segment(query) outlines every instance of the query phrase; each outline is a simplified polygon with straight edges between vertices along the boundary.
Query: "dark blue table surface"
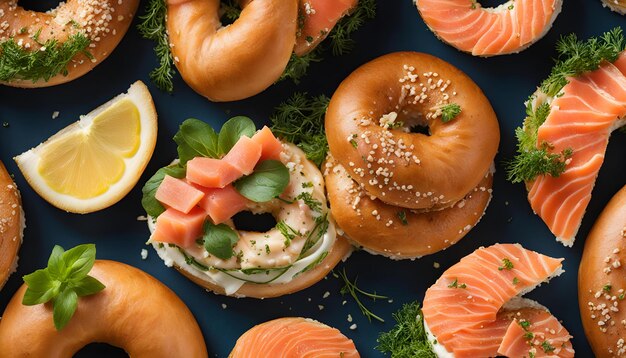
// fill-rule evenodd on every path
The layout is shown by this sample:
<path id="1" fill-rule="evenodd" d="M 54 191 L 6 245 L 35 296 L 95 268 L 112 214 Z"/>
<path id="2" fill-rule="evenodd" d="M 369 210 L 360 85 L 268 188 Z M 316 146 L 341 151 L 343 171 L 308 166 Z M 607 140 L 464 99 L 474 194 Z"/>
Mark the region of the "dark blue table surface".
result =
<path id="1" fill-rule="evenodd" d="M 0 122 L 9 122 L 9 127 L 0 127 L 0 158 L 14 175 L 23 195 L 27 224 L 18 270 L 0 293 L 0 311 L 22 282 L 21 276 L 44 266 L 53 245 L 59 244 L 67 248 L 86 242 L 97 244 L 98 257 L 121 261 L 137 267 L 153 275 L 176 292 L 194 313 L 203 331 L 210 356 L 226 357 L 240 335 L 255 324 L 282 316 L 302 316 L 314 318 L 337 328 L 354 340 L 363 357 L 382 357 L 375 349 L 378 332 L 392 328 L 391 314 L 408 301 L 421 300 L 425 291 L 445 269 L 480 246 L 501 242 L 519 242 L 527 248 L 564 259 L 565 274 L 527 295 L 545 305 L 561 320 L 574 337 L 574 347 L 580 357 L 592 357 L 581 326 L 577 298 L 577 271 L 585 238 L 598 214 L 614 193 L 624 185 L 626 142 L 624 133 L 614 134 L 577 241 L 573 248 L 567 248 L 558 243 L 527 203 L 524 186 L 506 183 L 502 163 L 513 155 L 515 147 L 514 129 L 524 117 L 524 101 L 551 69 L 555 42 L 562 35 L 574 32 L 584 38 L 626 23 L 625 18 L 602 7 L 599 0 L 565 0 L 563 11 L 546 37 L 521 54 L 484 59 L 461 53 L 439 41 L 426 27 L 410 0 L 380 0 L 377 18 L 356 34 L 357 45 L 353 52 L 341 57 L 327 56 L 326 60 L 311 67 L 309 75 L 298 85 L 284 81 L 248 101 L 214 104 L 195 93 L 178 78 L 175 93 L 170 95 L 160 92 L 148 81 L 148 73 L 156 63 L 151 42 L 141 39 L 134 26 L 108 60 L 82 78 L 58 87 L 30 90 L 0 87 Z M 385 323 L 369 322 L 361 314 L 354 301 L 340 295 L 341 282 L 330 276 L 307 290 L 281 298 L 264 300 L 228 298 L 207 292 L 165 266 L 152 249 L 144 245 L 149 235 L 145 222 L 137 222 L 137 217 L 144 214 L 140 202 L 142 185 L 153 172 L 170 161 L 175 154 L 175 145 L 171 138 L 183 120 L 190 117 L 200 118 L 218 127 L 232 115 L 248 115 L 260 125 L 266 123 L 274 107 L 295 91 L 331 95 L 342 79 L 360 65 L 378 56 L 399 50 L 416 50 L 436 55 L 454 64 L 471 76 L 483 89 L 498 114 L 502 135 L 492 202 L 480 224 L 453 248 L 419 260 L 397 262 L 362 252 L 355 253 L 343 266 L 350 277 L 358 275 L 361 288 L 388 295 L 393 301 L 365 302 L 371 309 L 386 319 Z M 131 193 L 119 203 L 103 211 L 86 215 L 69 214 L 52 207 L 36 194 L 25 181 L 12 159 L 119 93 L 123 92 L 137 79 L 143 80 L 151 89 L 159 116 L 159 132 L 156 150 L 146 172 Z M 98 344 L 80 352 L 82 356 L 125 356 L 123 352 Z M 350 313 L 359 328 L 350 331 L 347 317 Z M 143 248 L 149 249 L 149 257 L 143 261 L 139 255 Z M 54 111 L 61 112 L 57 119 L 50 118 Z M 436 261 L 442 266 L 437 269 L 433 265 Z"/>

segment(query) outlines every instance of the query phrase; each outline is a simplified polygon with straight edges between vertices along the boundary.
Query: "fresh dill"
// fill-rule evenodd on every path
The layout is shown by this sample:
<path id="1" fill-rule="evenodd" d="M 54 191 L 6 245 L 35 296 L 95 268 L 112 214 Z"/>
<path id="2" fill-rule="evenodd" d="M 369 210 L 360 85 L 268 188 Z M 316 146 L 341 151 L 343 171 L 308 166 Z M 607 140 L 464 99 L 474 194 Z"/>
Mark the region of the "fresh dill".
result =
<path id="1" fill-rule="evenodd" d="M 142 37 L 156 42 L 154 49 L 159 62 L 159 66 L 152 70 L 149 75 L 151 79 L 159 89 L 169 93 L 173 92 L 173 78 L 175 71 L 173 67 L 174 61 L 170 48 L 166 25 L 167 9 L 165 0 L 149 0 L 145 14 L 139 17 L 141 22 L 137 27 Z"/>
<path id="2" fill-rule="evenodd" d="M 315 212 L 320 213 L 322 212 L 322 206 L 321 202 L 313 198 L 312 194 L 308 192 L 301 192 L 296 198 L 296 200 L 302 200 L 304 204 L 308 206 L 311 210 Z"/>
<path id="3" fill-rule="evenodd" d="M 296 237 L 300 235 L 300 233 L 292 227 L 288 225 L 285 221 L 281 221 L 276 224 L 276 228 L 278 229 L 285 239 L 285 247 L 289 247 L 291 243 L 292 240 Z"/>
<path id="4" fill-rule="evenodd" d="M 70 37 L 65 41 L 60 43 L 55 39 L 50 39 L 43 43 L 38 42 L 39 50 L 28 50 L 21 46 L 12 38 L 0 43 L 0 81 L 7 82 L 22 80 L 36 82 L 40 80 L 47 81 L 59 74 L 67 76 L 69 72 L 67 67 L 70 61 L 76 56 L 80 54 L 85 56 L 89 59 L 93 59 L 93 55 L 87 50 L 90 43 L 89 38 L 80 31 Z M 38 32 L 32 37 L 34 41 L 38 41 Z"/>
<path id="5" fill-rule="evenodd" d="M 288 63 L 286 67 L 278 81 L 279 82 L 287 79 L 291 79 L 295 84 L 299 84 L 301 78 L 305 76 L 311 63 L 321 62 L 323 59 L 321 54 L 323 53 L 322 47 L 318 46 L 310 52 L 302 56 L 299 56 L 294 53 L 293 52 Z"/>
<path id="6" fill-rule="evenodd" d="M 461 112 L 461 108 L 458 104 L 454 103 L 450 103 L 441 107 L 441 118 L 443 123 L 447 123 L 456 118 Z"/>
<path id="7" fill-rule="evenodd" d="M 381 333 L 377 339 L 378 346 L 375 348 L 381 352 L 390 354 L 392 358 L 434 358 L 438 356 L 433 352 L 425 330 L 422 313 L 419 303 L 414 302 L 405 305 L 393 315 L 396 325 L 388 332 Z M 431 344 L 437 344 L 436 341 Z"/>
<path id="8" fill-rule="evenodd" d="M 295 93 L 292 97 L 278 106 L 273 114 L 270 118 L 271 122 L 271 129 L 274 134 L 288 142 L 294 143 L 303 150 L 309 159 L 319 166 L 326 157 L 328 149 L 328 145 L 324 128 L 324 120 L 327 107 L 330 99 L 323 95 L 311 97 L 304 93 Z"/>
<path id="9" fill-rule="evenodd" d="M 553 352 L 556 348 L 549 343 L 548 341 L 543 341 L 541 345 L 544 352 L 547 353 Z"/>
<path id="10" fill-rule="evenodd" d="M 612 285 L 611 284 L 607 284 L 603 286 L 603 291 L 608 293 L 609 292 L 611 291 L 612 287 Z"/>
<path id="11" fill-rule="evenodd" d="M 348 278 L 346 273 L 345 268 L 338 274 L 333 272 L 333 277 L 340 278 L 344 281 L 344 285 L 339 292 L 343 295 L 348 294 L 354 299 L 362 313 L 371 323 L 372 318 L 380 322 L 384 322 L 384 319 L 379 316 L 375 314 L 364 305 L 359 296 L 361 295 L 374 301 L 378 299 L 388 299 L 388 297 L 365 291 L 359 288 L 357 285 L 358 276 L 352 281 Z"/>
<path id="12" fill-rule="evenodd" d="M 505 270 L 512 270 L 514 267 L 513 263 L 507 258 L 503 258 L 502 261 L 502 266 L 498 267 L 499 272 L 500 271 Z"/>
<path id="13" fill-rule="evenodd" d="M 468 286 L 464 283 L 460 284 L 459 285 L 457 277 L 451 283 L 446 286 L 449 288 L 455 288 L 466 289 L 467 287 Z"/>

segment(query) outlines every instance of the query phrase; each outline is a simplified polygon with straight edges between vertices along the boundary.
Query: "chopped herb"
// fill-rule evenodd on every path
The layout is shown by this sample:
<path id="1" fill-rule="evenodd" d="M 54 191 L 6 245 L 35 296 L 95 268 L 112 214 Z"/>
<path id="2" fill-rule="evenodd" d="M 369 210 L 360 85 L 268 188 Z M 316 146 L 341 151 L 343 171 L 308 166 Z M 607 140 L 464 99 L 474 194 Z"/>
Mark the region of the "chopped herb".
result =
<path id="1" fill-rule="evenodd" d="M 466 289 L 467 287 L 467 285 L 465 283 L 461 284 L 458 283 L 458 279 L 455 278 L 455 280 L 447 286 L 450 288 L 457 288 Z"/>
<path id="2" fill-rule="evenodd" d="M 404 211 L 400 211 L 396 214 L 403 226 L 404 225 L 408 225 L 408 221 L 407 219 L 406 212 Z"/>
<path id="3" fill-rule="evenodd" d="M 352 140 L 351 138 L 349 142 L 351 143 L 351 144 L 355 149 L 358 148 L 358 143 L 353 137 Z"/>
<path id="4" fill-rule="evenodd" d="M 535 353 L 531 351 L 529 351 L 529 358 L 535 358 Z"/>
<path id="5" fill-rule="evenodd" d="M 238 5 L 236 1 L 232 0 L 222 0 L 221 3 L 221 9 L 220 9 L 223 14 L 222 16 L 227 22 L 232 23 L 239 18 L 241 13 L 241 9 Z"/>
<path id="6" fill-rule="evenodd" d="M 526 332 L 523 336 L 525 340 L 530 340 L 534 338 L 534 334 L 531 332 Z"/>
<path id="7" fill-rule="evenodd" d="M 378 345 L 376 349 L 384 353 L 389 353 L 392 358 L 437 358 L 436 354 L 433 352 L 425 330 L 422 312 L 418 303 L 414 302 L 405 305 L 398 311 L 392 315 L 397 324 L 389 331 L 381 333 L 377 340 Z M 431 344 L 437 344 L 435 339 Z"/>
<path id="8" fill-rule="evenodd" d="M 442 121 L 443 123 L 447 123 L 456 118 L 461 112 L 461 107 L 457 104 L 453 103 L 445 105 L 441 109 L 441 115 Z"/>
<path id="9" fill-rule="evenodd" d="M 603 291 L 608 293 L 609 292 L 611 291 L 612 287 L 612 285 L 611 284 L 607 284 L 603 286 Z"/>
<path id="10" fill-rule="evenodd" d="M 556 348 L 553 346 L 547 341 L 543 341 L 541 345 L 544 352 L 547 353 L 554 351 Z"/>
<path id="11" fill-rule="evenodd" d="M 313 211 L 320 213 L 322 212 L 322 203 L 314 198 L 313 197 L 311 193 L 307 192 L 301 192 L 296 198 L 296 200 L 302 200 L 304 203 L 306 205 Z"/>
<path id="12" fill-rule="evenodd" d="M 289 226 L 284 220 L 277 223 L 276 227 L 281 233 L 285 238 L 285 247 L 291 246 L 290 245 L 292 240 L 296 237 L 300 235 L 298 231 L 296 231 L 293 227 Z"/>
<path id="13" fill-rule="evenodd" d="M 530 326 L 530 322 L 525 320 L 521 321 L 519 321 L 519 325 L 525 330 L 529 330 L 528 329 Z"/>
<path id="14" fill-rule="evenodd" d="M 503 265 L 497 268 L 501 271 L 504 270 L 510 270 L 514 268 L 514 266 L 512 262 L 507 258 L 503 258 L 502 261 Z"/>
<path id="15" fill-rule="evenodd" d="M 625 296 L 625 295 L 626 294 L 622 293 L 618 295 L 618 298 L 621 300 L 623 300 Z"/>
<path id="16" fill-rule="evenodd" d="M 312 188 L 314 186 L 312 182 L 303 182 L 302 184 L 302 188 Z"/>
<path id="17" fill-rule="evenodd" d="M 470 8 L 472 9 L 476 9 L 477 7 L 477 0 L 471 0 L 471 3 Z"/>
<path id="18" fill-rule="evenodd" d="M 508 6 L 508 10 L 513 10 L 514 8 L 514 4 L 512 4 Z"/>
<path id="19" fill-rule="evenodd" d="M 515 285 L 519 284 L 519 279 L 516 277 L 514 277 L 512 281 L 513 285 Z"/>
<path id="20" fill-rule="evenodd" d="M 333 273 L 336 277 L 340 277 L 343 281 L 344 285 L 339 292 L 344 296 L 347 292 L 354 299 L 364 316 L 371 322 L 372 318 L 381 322 L 384 322 L 384 319 L 383 319 L 372 312 L 363 304 L 358 295 L 362 295 L 375 301 L 377 299 L 388 299 L 388 297 L 376 294 L 376 292 L 373 293 L 367 292 L 357 287 L 357 283 L 358 277 L 355 277 L 353 282 L 348 279 L 345 268 L 337 275 Z"/>
<path id="21" fill-rule="evenodd" d="M 265 244 L 265 251 L 267 255 L 268 253 L 268 256 L 271 252 L 270 248 L 268 244 Z"/>

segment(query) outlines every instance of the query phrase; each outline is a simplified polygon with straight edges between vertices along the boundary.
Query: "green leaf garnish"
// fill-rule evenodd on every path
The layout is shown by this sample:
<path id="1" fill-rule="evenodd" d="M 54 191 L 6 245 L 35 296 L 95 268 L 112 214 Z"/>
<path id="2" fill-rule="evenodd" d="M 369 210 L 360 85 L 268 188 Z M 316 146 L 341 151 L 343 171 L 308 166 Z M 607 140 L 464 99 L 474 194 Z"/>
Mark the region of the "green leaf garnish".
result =
<path id="1" fill-rule="evenodd" d="M 571 158 L 573 153 L 571 149 L 566 149 L 559 153 L 550 153 L 548 144 L 544 142 L 540 148 L 518 154 L 513 161 L 507 164 L 507 179 L 513 183 L 516 183 L 534 180 L 538 175 L 549 175 L 553 177 L 558 177 L 565 171 L 566 167 L 567 159 Z"/>
<path id="2" fill-rule="evenodd" d="M 500 271 L 505 270 L 511 270 L 514 268 L 514 264 L 507 258 L 503 258 L 502 261 L 502 266 L 498 267 L 499 272 Z"/>
<path id="3" fill-rule="evenodd" d="M 276 224 L 276 228 L 278 229 L 285 239 L 285 247 L 291 246 L 290 245 L 292 240 L 298 236 L 300 236 L 300 233 L 292 227 L 290 226 L 283 220 L 284 221 L 280 221 Z"/>
<path id="4" fill-rule="evenodd" d="M 166 210 L 155 197 L 158 188 L 166 175 L 168 175 L 178 179 L 185 177 L 186 169 L 178 165 L 174 165 L 159 169 L 146 183 L 142 189 L 142 205 L 147 214 L 155 219 Z"/>
<path id="5" fill-rule="evenodd" d="M 292 97 L 278 106 L 274 114 L 270 118 L 271 124 L 271 129 L 274 134 L 288 142 L 294 143 L 304 151 L 307 156 L 307 158 L 319 166 L 325 160 L 328 149 L 328 145 L 324 128 L 324 120 L 327 107 L 330 99 L 324 95 L 314 97 L 310 97 L 305 93 L 295 93 Z"/>
<path id="6" fill-rule="evenodd" d="M 318 46 L 310 52 L 302 56 L 298 56 L 293 52 L 286 67 L 278 81 L 279 82 L 287 79 L 291 79 L 295 84 L 299 84 L 301 79 L 305 76 L 307 72 L 309 67 L 312 63 L 321 62 L 323 59 L 321 53 L 323 52 L 322 47 Z"/>
<path id="7" fill-rule="evenodd" d="M 425 331 L 422 312 L 419 303 L 414 302 L 405 305 L 393 315 L 396 324 L 394 328 L 388 332 L 381 333 L 377 339 L 378 345 L 376 349 L 384 353 L 389 353 L 392 358 L 437 358 L 436 354 L 432 351 L 430 342 Z M 437 344 L 436 341 L 431 344 Z"/>
<path id="8" fill-rule="evenodd" d="M 322 203 L 314 198 L 313 197 L 311 193 L 307 192 L 301 192 L 296 198 L 296 200 L 302 200 L 304 204 L 308 206 L 312 211 L 320 213 L 322 212 Z"/>
<path id="9" fill-rule="evenodd" d="M 196 157 L 204 157 L 215 158 L 219 157 L 220 151 L 218 148 L 218 136 L 214 129 L 209 124 L 197 119 L 190 118 L 184 121 L 180 126 L 178 131 L 173 138 L 178 145 L 177 150 L 180 163 L 184 166 L 190 160 Z"/>
<path id="10" fill-rule="evenodd" d="M 377 299 L 388 299 L 388 297 L 376 294 L 376 292 L 372 293 L 363 290 L 358 287 L 357 284 L 358 277 L 355 277 L 353 282 L 348 278 L 344 268 L 338 275 L 334 273 L 332 274 L 336 277 L 340 277 L 343 281 L 344 285 L 339 292 L 343 295 L 348 294 L 354 299 L 362 313 L 370 322 L 374 319 L 384 323 L 384 319 L 375 314 L 364 305 L 358 295 L 362 295 L 375 301 Z"/>
<path id="11" fill-rule="evenodd" d="M 444 105 L 441 109 L 442 115 L 441 113 L 441 118 L 443 123 L 447 123 L 456 118 L 461 112 L 461 108 L 458 104 L 452 103 L 450 104 Z"/>
<path id="12" fill-rule="evenodd" d="M 254 123 L 250 118 L 243 116 L 238 116 L 230 119 L 223 125 L 219 133 L 218 144 L 219 151 L 223 154 L 227 154 L 242 136 L 252 137 L 256 131 L 256 127 Z"/>
<path id="13" fill-rule="evenodd" d="M 28 306 L 41 304 L 52 301 L 53 305 L 53 319 L 55 327 L 59 332 L 65 327 L 74 314 L 78 304 L 78 297 L 96 294 L 106 287 L 94 277 L 88 275 L 95 263 L 96 249 L 94 244 L 83 244 L 67 251 L 59 246 L 55 246 L 48 261 L 48 267 L 36 271 L 28 275 L 22 276 L 27 288 L 21 303 Z"/>
<path id="14" fill-rule="evenodd" d="M 234 184 L 235 189 L 242 195 L 252 201 L 257 202 L 266 202 L 272 200 L 283 192 L 287 186 L 290 178 L 288 169 L 282 162 L 274 160 L 261 161 L 254 169 L 253 173 L 238 180 Z"/>
<path id="15" fill-rule="evenodd" d="M 0 43 L 0 81 L 6 82 L 10 82 L 18 80 L 25 80 L 35 82 L 42 80 L 46 82 L 55 76 L 60 74 L 64 76 L 68 75 L 68 65 L 75 56 L 82 54 L 88 59 L 92 59 L 93 55 L 88 50 L 90 42 L 89 38 L 81 32 L 79 32 L 69 37 L 65 42 L 61 43 L 54 39 L 51 39 L 39 45 L 46 48 L 44 52 L 37 49 L 29 50 L 21 46 L 12 38 Z M 37 41 L 37 34 L 32 38 Z"/>
<path id="16" fill-rule="evenodd" d="M 203 235 L 204 247 L 207 252 L 221 259 L 225 260 L 231 258 L 233 255 L 233 247 L 239 239 L 238 235 L 232 228 L 225 224 L 214 225 L 209 221 L 207 220 L 204 225 L 204 237 Z"/>
<path id="17" fill-rule="evenodd" d="M 149 75 L 151 79 L 158 88 L 168 93 L 173 92 L 174 60 L 170 50 L 169 40 L 166 26 L 167 8 L 165 0 L 150 0 L 147 5 L 145 14 L 139 17 L 140 23 L 137 27 L 142 37 L 153 41 L 156 43 L 154 50 L 158 60 L 159 66 L 151 71 Z"/>
<path id="18" fill-rule="evenodd" d="M 402 225 L 408 225 L 408 222 L 406 213 L 403 209 L 402 211 L 397 212 L 397 214 L 396 214 L 400 221 Z"/>

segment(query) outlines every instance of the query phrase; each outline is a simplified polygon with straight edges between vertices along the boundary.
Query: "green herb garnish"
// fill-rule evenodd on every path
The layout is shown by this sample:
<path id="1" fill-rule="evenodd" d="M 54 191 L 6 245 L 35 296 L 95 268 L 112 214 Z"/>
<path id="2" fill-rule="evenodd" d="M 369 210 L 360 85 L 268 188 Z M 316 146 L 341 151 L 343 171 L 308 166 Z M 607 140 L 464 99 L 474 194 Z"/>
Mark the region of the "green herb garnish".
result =
<path id="1" fill-rule="evenodd" d="M 441 109 L 441 119 L 443 123 L 447 123 L 456 118 L 461 112 L 462 111 L 460 106 L 459 105 L 455 103 L 451 103 L 451 104 L 444 105 Z"/>
<path id="2" fill-rule="evenodd" d="M 408 221 L 407 219 L 406 212 L 404 211 L 400 211 L 396 214 L 403 226 L 404 225 L 408 225 Z"/>
<path id="3" fill-rule="evenodd" d="M 459 284 L 457 278 L 455 278 L 453 282 L 452 282 L 446 287 L 451 288 L 455 288 L 466 289 L 467 287 L 467 285 L 465 283 Z"/>
<path id="4" fill-rule="evenodd" d="M 173 138 L 178 145 L 177 149 L 178 155 L 181 165 L 185 165 L 190 160 L 196 157 L 201 157 L 218 158 L 221 152 L 218 146 L 218 136 L 214 129 L 208 124 L 200 120 L 191 118 L 184 121 L 180 126 L 178 131 Z"/>
<path id="5" fill-rule="evenodd" d="M 515 285 L 519 284 L 519 279 L 516 277 L 514 277 L 512 281 L 513 285 Z"/>
<path id="6" fill-rule="evenodd" d="M 534 334 L 531 332 L 526 332 L 523 336 L 525 340 L 532 340 L 534 338 Z"/>
<path id="7" fill-rule="evenodd" d="M 388 332 L 381 333 L 377 339 L 378 345 L 376 349 L 384 353 L 390 354 L 392 358 L 437 358 L 436 354 L 431 349 L 431 342 L 428 340 L 424 325 L 422 312 L 418 302 L 406 304 L 399 310 L 392 315 L 397 324 Z M 435 340 L 432 344 L 436 344 Z"/>
<path id="8" fill-rule="evenodd" d="M 290 176 L 287 168 L 282 162 L 274 160 L 265 160 L 256 165 L 252 174 L 243 177 L 235 182 L 234 186 L 239 193 L 248 199 L 255 202 L 266 202 L 275 198 L 283 192 L 289 183 Z"/>
<path id="9" fill-rule="evenodd" d="M 339 292 L 343 295 L 348 294 L 354 299 L 364 316 L 371 322 L 372 319 L 378 320 L 380 322 L 384 322 L 384 319 L 375 314 L 371 311 L 364 305 L 358 295 L 362 295 L 375 301 L 377 299 L 387 299 L 388 297 L 376 294 L 376 292 L 372 293 L 360 289 L 357 285 L 358 275 L 353 282 L 348 279 L 347 275 L 344 268 L 338 275 L 334 273 L 332 274 L 336 277 L 340 277 L 343 281 L 344 285 Z"/>
<path id="10" fill-rule="evenodd" d="M 233 246 L 239 241 L 239 235 L 229 226 L 225 224 L 214 225 L 209 221 L 207 220 L 204 225 L 204 237 L 203 235 L 204 247 L 207 252 L 221 259 L 225 260 L 231 258 L 233 255 Z"/>
<path id="11" fill-rule="evenodd" d="M 608 293 L 609 292 L 611 291 L 612 287 L 612 285 L 611 284 L 607 284 L 605 285 L 604 285 L 602 289 L 603 289 L 603 291 Z"/>
<path id="12" fill-rule="evenodd" d="M 328 146 L 324 128 L 324 120 L 327 107 L 330 99 L 323 95 L 315 97 L 310 97 L 305 93 L 295 93 L 292 97 L 278 106 L 275 112 L 270 118 L 272 123 L 271 128 L 272 132 L 286 141 L 295 144 L 305 152 L 308 158 L 319 166 L 326 157 Z"/>
<path id="13" fill-rule="evenodd" d="M 93 295 L 105 289 L 104 285 L 94 277 L 88 275 L 95 263 L 96 249 L 94 244 L 83 244 L 67 251 L 60 246 L 55 246 L 48 261 L 48 266 L 23 277 L 24 282 L 28 286 L 21 303 L 28 306 L 43 304 L 52 300 L 53 308 L 53 319 L 56 330 L 60 331 L 66 326 L 74 314 L 78 305 L 78 297 Z"/>
<path id="14" fill-rule="evenodd" d="M 322 206 L 321 202 L 317 200 L 308 192 L 302 192 L 295 198 L 298 200 L 302 200 L 304 203 L 306 205 L 313 211 L 320 213 L 322 212 Z"/>
<path id="15" fill-rule="evenodd" d="M 526 332 L 530 326 L 530 322 L 525 320 L 521 321 L 519 321 L 519 324 Z"/>
<path id="16" fill-rule="evenodd" d="M 143 38 L 154 41 L 156 43 L 154 50 L 158 60 L 159 66 L 151 71 L 149 75 L 151 79 L 158 88 L 168 93 L 174 92 L 173 77 L 175 73 L 174 66 L 174 60 L 170 50 L 169 39 L 166 26 L 167 6 L 165 0 L 149 0 L 145 14 L 139 17 L 140 23 L 137 28 Z"/>
<path id="17" fill-rule="evenodd" d="M 285 247 L 291 246 L 290 245 L 292 240 L 298 236 L 300 235 L 300 233 L 292 227 L 288 225 L 285 221 L 280 221 L 276 224 L 276 228 L 278 229 L 285 239 Z"/>
<path id="18" fill-rule="evenodd" d="M 543 341 L 541 345 L 544 352 L 547 353 L 554 351 L 556 348 L 553 346 L 547 341 Z"/>
<path id="19" fill-rule="evenodd" d="M 35 82 L 42 80 L 47 82 L 53 77 L 60 74 L 64 76 L 68 75 L 68 64 L 77 55 L 82 54 L 89 59 L 93 59 L 93 55 L 88 50 L 90 42 L 89 38 L 81 32 L 79 32 L 69 37 L 64 43 L 60 43 L 55 39 L 51 39 L 39 44 L 41 48 L 29 50 L 21 46 L 12 38 L 0 43 L 0 81 L 7 82 L 22 80 Z M 39 34 L 34 34 L 33 38 L 36 42 Z"/>
<path id="20" fill-rule="evenodd" d="M 505 270 L 512 270 L 514 267 L 513 263 L 507 258 L 503 258 L 502 261 L 502 266 L 498 267 L 499 272 L 500 271 Z"/>
<path id="21" fill-rule="evenodd" d="M 256 133 L 256 127 L 254 123 L 250 118 L 243 116 L 238 116 L 230 119 L 225 123 L 220 130 L 218 140 L 218 147 L 221 154 L 227 154 L 242 136 L 251 137 Z"/>

